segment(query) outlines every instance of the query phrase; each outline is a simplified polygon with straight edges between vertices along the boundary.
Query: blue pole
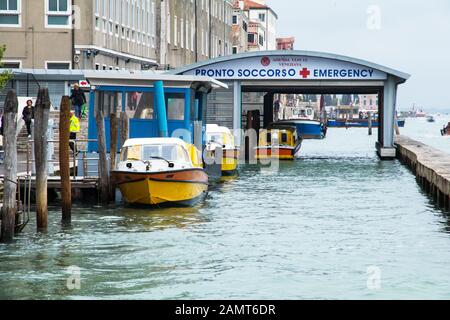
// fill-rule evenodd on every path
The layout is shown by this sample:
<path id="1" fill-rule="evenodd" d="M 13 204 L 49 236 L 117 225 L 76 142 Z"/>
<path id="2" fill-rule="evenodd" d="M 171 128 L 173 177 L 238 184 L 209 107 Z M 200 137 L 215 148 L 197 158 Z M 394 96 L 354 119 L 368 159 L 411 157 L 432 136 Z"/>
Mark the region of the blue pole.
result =
<path id="1" fill-rule="evenodd" d="M 191 112 L 191 106 L 190 89 L 186 89 L 185 94 L 185 100 L 184 119 L 184 127 L 185 129 L 190 131 L 190 126 L 191 118 L 190 120 Z"/>
<path id="2" fill-rule="evenodd" d="M 199 121 L 199 100 L 197 99 L 195 99 L 194 115 L 194 119 L 195 121 Z"/>
<path id="3" fill-rule="evenodd" d="M 168 133 L 167 114 L 166 107 L 164 90 L 163 81 L 159 80 L 161 81 L 157 81 L 154 83 L 156 102 L 156 110 L 158 122 L 159 132 L 159 136 L 162 137 L 168 137 Z"/>
<path id="4" fill-rule="evenodd" d="M 89 106 L 88 127 L 88 139 L 96 139 L 97 137 L 97 130 L 95 120 L 95 112 L 94 114 L 96 100 L 95 102 L 95 92 L 91 89 L 90 93 L 89 94 Z M 97 150 L 97 142 L 88 142 L 88 151 L 91 152 L 95 150 Z"/>

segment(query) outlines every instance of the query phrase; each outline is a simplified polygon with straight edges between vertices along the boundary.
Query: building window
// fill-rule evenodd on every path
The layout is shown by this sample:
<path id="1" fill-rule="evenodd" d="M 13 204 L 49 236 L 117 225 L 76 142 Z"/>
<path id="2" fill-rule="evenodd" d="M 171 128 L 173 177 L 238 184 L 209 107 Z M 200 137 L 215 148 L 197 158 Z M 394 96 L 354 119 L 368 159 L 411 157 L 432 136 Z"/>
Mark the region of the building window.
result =
<path id="1" fill-rule="evenodd" d="M 237 15 L 233 15 L 232 18 L 232 24 L 234 25 L 238 24 L 238 22 Z"/>
<path id="2" fill-rule="evenodd" d="M 71 23 L 70 19 L 72 12 L 71 3 L 69 3 L 69 0 L 46 0 L 46 27 L 70 27 Z"/>
<path id="3" fill-rule="evenodd" d="M 46 62 L 46 69 L 70 69 L 71 67 L 71 63 L 69 62 Z"/>
<path id="4" fill-rule="evenodd" d="M 248 43 L 253 44 L 255 43 L 255 34 L 251 33 L 249 33 L 248 36 Z"/>
<path id="5" fill-rule="evenodd" d="M 186 45 L 186 49 L 189 50 L 190 48 L 190 43 L 189 32 L 190 28 L 189 27 L 188 18 L 186 18 L 185 23 L 185 31 Z"/>
<path id="6" fill-rule="evenodd" d="M 16 27 L 20 26 L 21 10 L 21 0 L 0 0 L 0 26 L 12 27 Z"/>
<path id="7" fill-rule="evenodd" d="M 237 46 L 233 46 L 232 51 L 233 54 L 237 54 L 238 48 Z"/>
<path id="8" fill-rule="evenodd" d="M 106 11 L 107 13 L 106 8 L 107 10 L 106 5 L 106 0 L 102 0 L 102 17 L 106 18 Z"/>
<path id="9" fill-rule="evenodd" d="M 196 50 L 195 45 L 196 45 L 195 42 L 196 38 L 195 37 L 195 26 L 193 22 L 191 22 L 191 51 L 194 52 L 195 48 Z"/>
<path id="10" fill-rule="evenodd" d="M 184 48 L 184 20 L 182 17 L 180 20 L 180 36 L 181 48 Z"/>
<path id="11" fill-rule="evenodd" d="M 264 37 L 261 35 L 259 35 L 259 45 L 263 46 L 264 44 Z"/>
<path id="12" fill-rule="evenodd" d="M 247 22 L 243 21 L 243 29 L 246 33 L 248 31 L 248 27 Z"/>
<path id="13" fill-rule="evenodd" d="M 166 24 L 167 28 L 167 32 L 166 37 L 167 35 L 167 41 L 169 45 L 171 42 L 171 17 L 170 12 L 168 13 L 167 26 Z"/>
<path id="14" fill-rule="evenodd" d="M 258 16 L 258 17 L 261 22 L 265 22 L 265 18 L 266 18 L 265 14 L 260 13 Z"/>
<path id="15" fill-rule="evenodd" d="M 167 117 L 168 120 L 184 120 L 185 98 L 184 94 L 182 93 L 167 93 L 165 99 L 166 99 Z"/>
<path id="16" fill-rule="evenodd" d="M 178 46 L 178 31 L 177 27 L 178 21 L 177 16 L 174 16 L 174 36 L 173 41 L 175 46 Z"/>
<path id="17" fill-rule="evenodd" d="M 99 70 L 100 68 L 100 66 L 97 62 L 95 65 L 95 70 Z"/>
<path id="18" fill-rule="evenodd" d="M 21 61 L 3 61 L 2 65 L 1 67 L 5 69 L 20 69 L 21 67 Z"/>
<path id="19" fill-rule="evenodd" d="M 109 19 L 112 20 L 114 19 L 114 0 L 110 0 L 109 3 Z"/>

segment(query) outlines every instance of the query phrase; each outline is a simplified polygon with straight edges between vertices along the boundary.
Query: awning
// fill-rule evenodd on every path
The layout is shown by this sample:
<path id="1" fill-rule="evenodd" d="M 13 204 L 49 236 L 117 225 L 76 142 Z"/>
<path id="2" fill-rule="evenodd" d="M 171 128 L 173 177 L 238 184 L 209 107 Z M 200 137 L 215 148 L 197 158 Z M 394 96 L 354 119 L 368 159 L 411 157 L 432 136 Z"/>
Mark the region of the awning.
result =
<path id="1" fill-rule="evenodd" d="M 83 71 L 86 80 L 88 80 L 91 86 L 107 86 L 130 87 L 153 87 L 154 81 L 163 81 L 165 87 L 180 88 L 190 88 L 201 91 L 202 90 L 208 91 L 220 88 L 228 89 L 227 85 L 213 78 L 201 76 L 177 75 L 168 74 L 157 71 L 143 71 L 121 70 L 116 71 L 92 70 Z"/>

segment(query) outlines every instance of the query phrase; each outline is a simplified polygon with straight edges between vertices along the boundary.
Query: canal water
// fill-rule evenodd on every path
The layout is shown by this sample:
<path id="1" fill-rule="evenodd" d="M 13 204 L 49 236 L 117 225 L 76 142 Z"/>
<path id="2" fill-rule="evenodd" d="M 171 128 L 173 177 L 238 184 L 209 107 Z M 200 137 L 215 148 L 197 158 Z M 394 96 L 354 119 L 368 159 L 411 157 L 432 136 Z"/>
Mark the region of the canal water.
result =
<path id="1" fill-rule="evenodd" d="M 425 118 L 419 118 L 407 119 L 407 123 L 404 128 L 401 128 L 401 133 L 412 138 L 422 142 L 447 153 L 450 153 L 450 136 L 442 137 L 440 130 L 446 125 L 450 122 L 450 115 L 442 115 L 440 116 L 435 116 L 435 122 L 431 123 L 427 122 Z"/>
<path id="2" fill-rule="evenodd" d="M 12 245 L 0 245 L 0 299 L 305 299 L 405 299 L 409 298 L 450 299 L 450 220 L 421 190 L 409 170 L 396 161 L 379 161 L 374 151 L 376 132 L 369 137 L 366 129 L 330 129 L 326 140 L 319 141 L 304 141 L 303 158 L 294 162 L 283 162 L 275 173 L 252 165 L 242 167 L 238 178 L 230 179 L 211 189 L 207 200 L 197 207 L 147 210 L 118 207 L 106 209 L 78 206 L 74 209 L 73 222 L 70 227 L 61 227 L 59 209 L 55 207 L 51 210 L 48 234 L 35 234 L 34 219 Z M 77 270 L 80 276 L 80 289 L 67 288 L 68 276 L 77 276 Z"/>

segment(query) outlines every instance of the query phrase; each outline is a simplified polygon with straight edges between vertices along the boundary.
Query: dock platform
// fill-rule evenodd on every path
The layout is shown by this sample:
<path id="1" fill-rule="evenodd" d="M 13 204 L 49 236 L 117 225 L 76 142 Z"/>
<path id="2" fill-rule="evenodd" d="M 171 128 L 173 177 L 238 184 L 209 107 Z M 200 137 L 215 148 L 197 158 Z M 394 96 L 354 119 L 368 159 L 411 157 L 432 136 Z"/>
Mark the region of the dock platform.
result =
<path id="1" fill-rule="evenodd" d="M 450 210 L 450 154 L 443 152 L 425 144 L 405 136 L 397 136 L 395 142 L 397 153 L 397 158 L 411 169 L 416 176 L 416 180 L 422 187 L 436 202 L 440 207 L 446 210 Z"/>

